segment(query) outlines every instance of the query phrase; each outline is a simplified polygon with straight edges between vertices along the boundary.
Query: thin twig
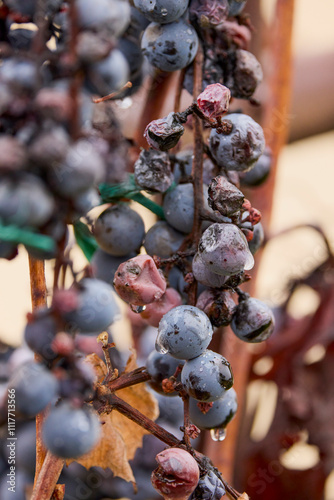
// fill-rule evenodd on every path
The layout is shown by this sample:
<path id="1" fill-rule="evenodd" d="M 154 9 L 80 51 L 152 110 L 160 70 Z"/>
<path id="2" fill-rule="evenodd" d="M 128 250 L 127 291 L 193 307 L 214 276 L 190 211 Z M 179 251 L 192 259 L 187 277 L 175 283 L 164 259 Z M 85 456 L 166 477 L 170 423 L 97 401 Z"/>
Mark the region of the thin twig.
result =
<path id="1" fill-rule="evenodd" d="M 129 80 L 125 85 L 118 90 L 111 93 L 107 95 L 100 98 L 92 98 L 93 103 L 99 103 L 107 101 L 112 99 L 116 97 L 122 93 L 123 91 L 132 87 L 132 84 Z"/>

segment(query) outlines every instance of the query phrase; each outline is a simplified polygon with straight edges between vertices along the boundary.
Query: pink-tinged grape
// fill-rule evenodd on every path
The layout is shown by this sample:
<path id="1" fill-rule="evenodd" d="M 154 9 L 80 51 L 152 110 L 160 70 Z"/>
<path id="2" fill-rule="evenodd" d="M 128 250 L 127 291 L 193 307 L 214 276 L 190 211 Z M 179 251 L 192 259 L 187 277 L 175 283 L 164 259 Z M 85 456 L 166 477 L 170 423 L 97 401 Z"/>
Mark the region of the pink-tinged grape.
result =
<path id="1" fill-rule="evenodd" d="M 198 484 L 199 476 L 199 468 L 194 458 L 185 450 L 178 448 L 170 448 L 163 451 L 156 456 L 158 467 L 152 472 L 151 479 L 154 488 L 163 496 L 165 500 L 174 499 L 183 500 L 187 500 Z"/>
<path id="2" fill-rule="evenodd" d="M 138 256 L 123 263 L 119 266 L 115 274 L 114 283 L 115 290 L 124 301 L 135 306 L 142 306 L 160 299 L 166 291 L 167 283 L 161 271 L 159 271 L 152 257 L 145 255 L 138 255 Z"/>
<path id="3" fill-rule="evenodd" d="M 145 310 L 141 313 L 141 317 L 145 319 L 149 325 L 154 327 L 158 327 L 160 321 L 165 314 L 172 309 L 182 304 L 182 298 L 176 290 L 172 288 L 167 288 L 165 294 L 159 299 L 146 306 Z"/>
<path id="4" fill-rule="evenodd" d="M 219 118 L 228 111 L 229 103 L 231 96 L 230 90 L 226 87 L 218 83 L 216 83 L 207 86 L 203 92 L 197 97 L 197 105 L 198 109 L 202 112 L 205 117 L 211 120 Z"/>
<path id="5" fill-rule="evenodd" d="M 202 262 L 214 273 L 224 276 L 230 276 L 251 269 L 254 264 L 254 259 L 249 249 L 247 240 L 239 228 L 235 224 L 215 223 L 206 229 L 201 238 L 198 249 Z"/>

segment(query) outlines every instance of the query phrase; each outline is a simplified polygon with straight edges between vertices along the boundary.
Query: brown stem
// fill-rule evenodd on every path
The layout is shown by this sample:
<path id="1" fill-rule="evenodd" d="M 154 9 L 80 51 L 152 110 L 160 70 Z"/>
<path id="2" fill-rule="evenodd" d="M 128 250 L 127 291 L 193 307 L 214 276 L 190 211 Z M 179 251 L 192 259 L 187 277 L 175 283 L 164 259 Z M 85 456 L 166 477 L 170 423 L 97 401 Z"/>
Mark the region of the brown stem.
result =
<path id="1" fill-rule="evenodd" d="M 44 261 L 37 260 L 29 255 L 29 262 L 30 282 L 31 294 L 32 310 L 34 311 L 39 308 L 46 306 L 47 291 L 45 277 L 45 268 Z M 45 415 L 45 410 L 36 416 L 36 465 L 34 483 L 35 485 L 41 469 L 46 455 L 46 450 L 43 444 L 41 434 L 43 420 Z M 35 355 L 35 361 L 40 361 L 39 356 Z"/>
<path id="2" fill-rule="evenodd" d="M 187 448 L 191 448 L 192 446 L 191 445 L 190 438 L 188 433 L 188 429 L 190 425 L 189 408 L 189 396 L 187 395 L 183 397 L 184 411 L 184 441 Z"/>
<path id="3" fill-rule="evenodd" d="M 37 480 L 30 500 L 50 500 L 56 487 L 57 482 L 65 462 L 63 459 L 54 456 L 48 451 L 45 458 L 44 462 Z M 59 495 L 59 490 L 54 493 L 57 494 L 59 499 L 62 499 Z"/>
<path id="4" fill-rule="evenodd" d="M 116 379 L 108 383 L 108 389 L 112 392 L 145 382 L 151 379 L 151 377 L 144 367 L 143 367 L 122 375 Z"/>
<path id="5" fill-rule="evenodd" d="M 148 431 L 156 437 L 165 443 L 170 446 L 175 446 L 179 444 L 179 440 L 173 435 L 160 426 L 127 403 L 120 398 L 114 394 L 110 394 L 105 396 L 108 403 L 111 407 L 125 416 L 142 427 Z"/>
<path id="6" fill-rule="evenodd" d="M 197 249 L 201 234 L 201 227 L 202 223 L 201 214 L 203 206 L 203 171 L 202 120 L 195 114 L 193 114 L 194 134 L 194 156 L 192 168 L 192 174 L 194 194 L 194 222 L 191 234 L 189 239 Z M 194 62 L 194 85 L 193 96 L 195 100 L 202 91 L 202 78 L 203 52 L 200 45 Z M 195 279 L 191 285 L 190 285 L 188 293 L 188 302 L 191 306 L 196 304 L 197 288 L 197 282 Z"/>

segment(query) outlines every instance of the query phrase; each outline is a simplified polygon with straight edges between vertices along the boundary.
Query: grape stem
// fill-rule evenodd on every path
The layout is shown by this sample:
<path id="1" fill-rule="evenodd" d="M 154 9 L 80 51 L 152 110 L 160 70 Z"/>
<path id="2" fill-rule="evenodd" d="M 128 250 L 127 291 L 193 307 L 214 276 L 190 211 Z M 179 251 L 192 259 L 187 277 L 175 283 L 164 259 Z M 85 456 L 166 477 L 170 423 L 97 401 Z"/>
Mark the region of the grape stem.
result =
<path id="1" fill-rule="evenodd" d="M 57 485 L 57 482 L 65 462 L 63 459 L 56 457 L 49 452 L 47 452 L 46 456 L 37 479 L 32 495 L 30 500 L 51 500 L 49 499 L 61 500 L 64 498 L 61 493 L 64 493 L 64 485 Z"/>

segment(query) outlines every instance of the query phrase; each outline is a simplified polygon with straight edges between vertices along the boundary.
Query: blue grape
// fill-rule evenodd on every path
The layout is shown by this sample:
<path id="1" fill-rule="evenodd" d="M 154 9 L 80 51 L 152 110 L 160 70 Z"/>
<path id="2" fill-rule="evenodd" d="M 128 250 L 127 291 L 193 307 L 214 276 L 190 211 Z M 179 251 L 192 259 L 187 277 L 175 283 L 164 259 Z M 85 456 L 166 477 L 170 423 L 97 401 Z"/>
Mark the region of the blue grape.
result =
<path id="1" fill-rule="evenodd" d="M 249 248 L 251 252 L 253 255 L 260 249 L 263 244 L 264 240 L 264 231 L 263 227 L 261 223 L 259 223 L 254 226 L 253 232 L 253 236 L 252 240 L 248 242 Z"/>
<path id="2" fill-rule="evenodd" d="M 9 30 L 8 35 L 8 39 L 12 47 L 17 50 L 29 50 L 36 35 L 36 31 L 19 27 Z"/>
<path id="3" fill-rule="evenodd" d="M 117 257 L 109 254 L 98 248 L 95 252 L 91 261 L 92 268 L 94 277 L 107 283 L 113 287 L 113 282 L 116 271 L 120 264 L 134 257 L 135 253 L 128 254 L 124 256 Z"/>
<path id="4" fill-rule="evenodd" d="M 163 206 L 165 216 L 168 223 L 173 227 L 179 231 L 187 234 L 191 232 L 194 219 L 194 202 L 193 185 L 189 183 L 177 185 L 174 189 L 169 190 L 164 197 Z M 208 189 L 206 185 L 203 185 L 203 192 L 205 200 L 207 199 L 207 193 Z"/>
<path id="5" fill-rule="evenodd" d="M 167 354 L 162 354 L 154 350 L 149 355 L 146 361 L 145 365 L 148 372 L 152 378 L 148 383 L 157 392 L 166 396 L 176 396 L 178 392 L 174 391 L 169 393 L 163 391 L 162 385 L 162 381 L 167 378 L 169 378 L 174 375 L 179 365 L 184 363 L 184 362 L 171 356 Z M 180 381 L 180 377 L 177 378 L 178 382 Z"/>
<path id="6" fill-rule="evenodd" d="M 51 165 L 49 173 L 49 181 L 54 190 L 62 196 L 68 198 L 72 199 L 97 184 L 101 182 L 104 178 L 106 166 L 102 158 L 95 150 L 93 144 L 86 140 L 79 140 L 70 148 L 63 162 L 60 164 Z"/>
<path id="7" fill-rule="evenodd" d="M 143 62 L 143 56 L 139 45 L 132 40 L 125 37 L 119 39 L 118 44 L 118 48 L 122 53 L 125 57 L 128 63 L 130 70 L 130 77 L 131 83 L 135 77 L 139 75 Z"/>
<path id="8" fill-rule="evenodd" d="M 157 0 L 153 2 L 149 2 L 146 0 L 134 0 L 134 6 L 148 19 L 153 22 L 159 23 L 161 24 L 170 23 L 177 20 L 183 15 L 187 8 L 188 4 L 188 0 Z"/>
<path id="9" fill-rule="evenodd" d="M 15 474 L 15 495 L 13 495 L 13 491 L 9 490 L 9 486 L 8 482 L 11 478 L 5 474 L 1 474 L 0 487 L 0 496 L 1 500 L 26 500 L 27 498 L 26 494 L 27 488 L 33 482 L 33 478 L 25 472 L 16 469 Z"/>
<path id="10" fill-rule="evenodd" d="M 233 81 L 232 96 L 238 98 L 248 98 L 252 96 L 260 83 L 262 82 L 263 77 L 263 73 L 261 65 L 257 59 L 253 54 L 245 50 L 239 49 L 235 52 L 236 60 L 233 75 Z"/>
<path id="11" fill-rule="evenodd" d="M 37 0 L 5 0 L 4 2 L 7 7 L 12 10 L 24 16 L 32 17 L 34 16 L 37 4 Z"/>
<path id="12" fill-rule="evenodd" d="M 168 353 L 172 356 L 178 359 L 190 359 L 200 355 L 208 346 L 212 338 L 213 330 L 210 322 L 207 316 L 199 309 L 193 306 L 187 305 L 183 305 L 174 308 L 164 315 L 159 324 L 158 335 L 156 342 L 156 350 L 163 353 Z"/>
<path id="13" fill-rule="evenodd" d="M 159 221 L 153 225 L 146 234 L 144 242 L 144 246 L 146 250 L 149 255 L 156 255 L 162 258 L 167 258 L 174 254 L 178 250 L 182 243 L 184 236 L 183 234 L 177 231 L 166 222 L 164 221 Z"/>
<path id="14" fill-rule="evenodd" d="M 98 332 L 105 330 L 108 326 L 119 318 L 119 309 L 116 301 L 114 292 L 112 287 L 103 281 L 91 278 L 85 278 L 79 282 L 79 296 L 78 294 L 79 304 L 75 310 L 63 314 L 64 319 L 67 321 L 67 330 L 71 329 L 79 331 L 83 333 Z"/>
<path id="15" fill-rule="evenodd" d="M 105 30 L 116 37 L 118 37 L 124 32 L 130 21 L 131 12 L 129 3 L 127 1 L 115 0 L 96 0 L 94 3 L 94 8 L 92 8 L 91 0 L 76 0 L 76 6 L 78 14 L 78 24 L 81 29 Z"/>
<path id="16" fill-rule="evenodd" d="M 81 408 L 73 408 L 69 402 L 64 402 L 52 409 L 44 424 L 42 432 L 43 440 L 45 445 L 53 454 L 62 458 L 76 458 L 90 451 L 98 442 L 100 435 L 100 423 L 96 414 L 87 407 Z"/>
<path id="17" fill-rule="evenodd" d="M 227 280 L 227 277 L 220 274 L 214 273 L 206 263 L 202 260 L 201 255 L 197 252 L 193 258 L 192 267 L 192 271 L 194 276 L 197 281 L 203 285 L 214 288 L 221 288 Z"/>
<path id="18" fill-rule="evenodd" d="M 252 268 L 254 264 L 254 259 L 249 250 L 248 243 L 245 237 L 239 228 L 235 224 L 215 223 L 203 232 L 198 248 L 200 257 L 203 264 L 206 265 L 211 272 L 225 276 L 233 275 Z"/>
<path id="19" fill-rule="evenodd" d="M 47 189 L 43 182 L 37 177 L 30 174 L 24 174 L 17 180 L 3 178 L 0 182 L 0 217 L 4 223 L 20 226 L 26 226 L 39 227 L 43 225 L 50 219 L 55 207 L 54 199 Z"/>
<path id="20" fill-rule="evenodd" d="M 227 115 L 226 118 L 232 125 L 232 131 L 228 134 L 218 133 L 216 129 L 212 130 L 210 136 L 210 151 L 220 167 L 228 170 L 245 171 L 249 170 L 252 166 L 260 157 L 264 150 L 265 144 L 264 134 L 262 128 L 249 115 L 235 113 Z"/>
<path id="21" fill-rule="evenodd" d="M 91 65 L 91 71 L 94 76 L 94 83 L 91 79 L 89 82 L 94 92 L 105 94 L 118 90 L 125 85 L 129 78 L 130 72 L 128 63 L 125 57 L 121 51 L 117 49 L 113 49 L 108 56 L 104 59 Z"/>
<path id="22" fill-rule="evenodd" d="M 106 252 L 114 256 L 124 256 L 139 249 L 143 241 L 145 233 L 144 223 L 139 214 L 126 205 L 122 204 L 112 206 L 103 211 L 97 219 L 94 225 L 93 232 L 96 239 L 100 247 Z"/>
<path id="23" fill-rule="evenodd" d="M 271 169 L 272 161 L 272 156 L 271 151 L 267 146 L 263 153 L 251 169 L 240 176 L 240 180 L 242 185 L 249 187 L 256 187 L 262 185 L 267 179 L 269 175 Z"/>
<path id="24" fill-rule="evenodd" d="M 181 381 L 187 393 L 193 398 L 199 401 L 206 402 L 212 402 L 222 397 L 226 391 L 232 387 L 233 383 L 233 376 L 229 362 L 222 356 L 210 350 L 206 350 L 197 357 L 186 361 L 181 374 Z"/>
<path id="25" fill-rule="evenodd" d="M 12 243 L 0 240 L 0 258 L 10 259 L 16 256 L 17 252 L 17 245 Z"/>
<path id="26" fill-rule="evenodd" d="M 47 361 L 53 361 L 57 356 L 51 345 L 57 333 L 57 326 L 54 318 L 49 313 L 48 309 L 40 309 L 35 314 L 34 318 L 28 322 L 25 328 L 24 338 L 28 346 L 36 353 L 43 357 Z"/>
<path id="27" fill-rule="evenodd" d="M 268 339 L 274 331 L 275 321 L 273 313 L 269 307 L 263 302 L 254 298 L 248 297 L 248 298 L 240 300 L 232 319 L 231 326 L 232 331 L 243 341 L 251 343 L 258 343 Z"/>
<path id="28" fill-rule="evenodd" d="M 225 489 L 223 484 L 219 477 L 210 469 L 204 476 L 200 477 L 197 487 L 188 500 L 220 500 L 225 494 Z"/>
<path id="29" fill-rule="evenodd" d="M 9 58 L 2 61 L 2 65 L 0 67 L 0 82 L 7 84 L 12 92 L 21 96 L 23 94 L 30 94 L 37 89 L 38 82 L 38 70 L 35 63 L 26 59 L 13 58 Z"/>
<path id="30" fill-rule="evenodd" d="M 213 402 L 212 406 L 206 414 L 202 413 L 196 404 L 199 402 L 191 397 L 189 401 L 189 415 L 192 422 L 198 427 L 203 430 L 225 428 L 235 415 L 237 410 L 237 399 L 235 390 L 232 388 L 224 393 L 223 397 Z"/>
<path id="31" fill-rule="evenodd" d="M 79 194 L 73 199 L 74 211 L 73 216 L 74 220 L 78 219 L 83 216 L 84 216 L 90 211 L 101 204 L 101 198 L 98 193 L 96 188 L 92 187 L 87 189 L 88 190 L 83 191 Z"/>
<path id="32" fill-rule="evenodd" d="M 172 23 L 162 25 L 157 23 L 151 23 L 145 30 L 142 39 L 141 46 L 144 54 L 152 65 L 160 70 L 170 72 L 185 68 L 194 60 L 198 47 L 198 38 L 196 32 L 192 26 L 182 20 L 179 20 Z"/>
<path id="33" fill-rule="evenodd" d="M 229 4 L 229 16 L 236 16 L 240 14 L 244 8 L 247 0 L 228 0 Z"/>
<path id="34" fill-rule="evenodd" d="M 58 382 L 51 372 L 49 371 L 42 365 L 31 362 L 23 365 L 18 371 L 9 384 L 10 387 L 15 389 L 16 409 L 25 416 L 34 416 L 41 412 L 57 395 L 58 387 Z"/>

